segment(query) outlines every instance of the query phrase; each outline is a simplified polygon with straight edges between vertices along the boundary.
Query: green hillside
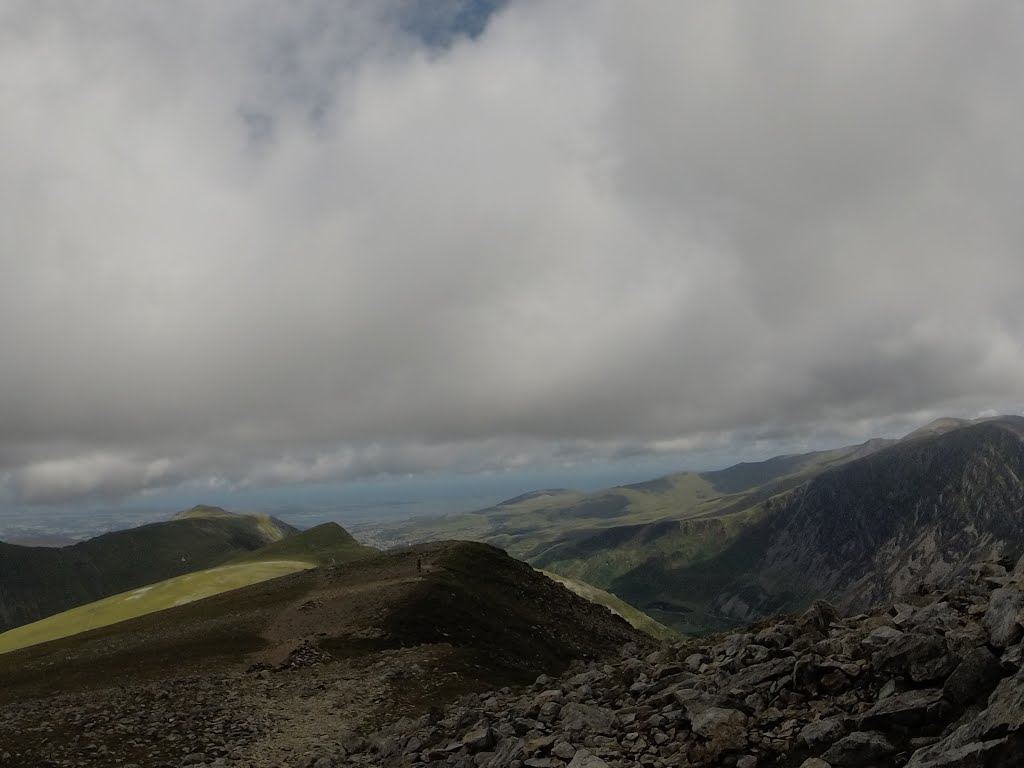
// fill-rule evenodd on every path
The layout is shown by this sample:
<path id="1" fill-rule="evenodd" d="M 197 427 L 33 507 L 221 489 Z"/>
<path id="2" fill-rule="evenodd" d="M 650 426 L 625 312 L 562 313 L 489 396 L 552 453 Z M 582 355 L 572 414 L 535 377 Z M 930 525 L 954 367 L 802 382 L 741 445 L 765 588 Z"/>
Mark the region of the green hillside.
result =
<path id="1" fill-rule="evenodd" d="M 74 545 L 59 548 L 29 547 L 0 543 L 0 631 L 29 623 L 74 607 L 145 585 L 219 565 L 238 555 L 253 551 L 297 533 L 297 529 L 268 516 L 220 514 L 191 510 L 184 517 L 106 534 Z"/>
<path id="2" fill-rule="evenodd" d="M 561 584 L 574 593 L 590 601 L 607 608 L 627 621 L 633 627 L 658 640 L 670 641 L 679 639 L 679 635 L 675 632 L 609 592 L 599 589 L 588 584 L 547 571 L 540 571 L 550 578 Z"/>
<path id="3" fill-rule="evenodd" d="M 0 634 L 0 654 L 25 647 L 65 637 L 184 604 L 220 593 L 313 567 L 311 563 L 303 561 L 267 561 L 262 562 L 226 565 L 187 574 L 112 596 L 50 616 L 39 621 L 20 626 Z"/>
<path id="4" fill-rule="evenodd" d="M 221 507 L 202 504 L 193 506 L 191 509 L 181 511 L 175 514 L 172 519 L 214 518 L 227 517 L 234 517 L 238 515 Z"/>
<path id="5" fill-rule="evenodd" d="M 338 565 L 378 554 L 377 550 L 359 544 L 337 523 L 326 523 L 272 543 L 261 549 L 234 559 L 225 565 L 186 574 L 131 590 L 80 606 L 0 634 L 0 653 L 64 637 L 180 605 L 234 589 L 321 565 Z"/>
<path id="6" fill-rule="evenodd" d="M 311 565 L 336 565 L 379 554 L 375 548 L 360 544 L 342 527 L 332 521 L 311 528 L 252 552 L 240 555 L 232 559 L 230 563 L 255 563 L 269 561 L 291 560 L 305 562 Z"/>

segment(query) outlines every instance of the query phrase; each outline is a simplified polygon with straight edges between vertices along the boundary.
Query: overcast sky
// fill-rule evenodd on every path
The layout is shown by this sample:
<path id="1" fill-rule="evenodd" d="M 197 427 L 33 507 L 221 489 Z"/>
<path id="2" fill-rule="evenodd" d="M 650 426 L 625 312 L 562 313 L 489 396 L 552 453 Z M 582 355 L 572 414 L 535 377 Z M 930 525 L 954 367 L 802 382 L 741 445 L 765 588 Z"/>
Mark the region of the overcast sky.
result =
<path id="1" fill-rule="evenodd" d="M 849 441 L 939 415 L 1020 409 L 1024 381 L 1024 87 L 1024 3 L 986 1 L 708 2 L 316 0 L 0 1 L 0 482 L 11 504 L 111 500 L 178 486 L 246 488 L 407 473 L 514 469 L 665 452 L 719 449 L 754 436 L 784 443 L 811 435 Z"/>

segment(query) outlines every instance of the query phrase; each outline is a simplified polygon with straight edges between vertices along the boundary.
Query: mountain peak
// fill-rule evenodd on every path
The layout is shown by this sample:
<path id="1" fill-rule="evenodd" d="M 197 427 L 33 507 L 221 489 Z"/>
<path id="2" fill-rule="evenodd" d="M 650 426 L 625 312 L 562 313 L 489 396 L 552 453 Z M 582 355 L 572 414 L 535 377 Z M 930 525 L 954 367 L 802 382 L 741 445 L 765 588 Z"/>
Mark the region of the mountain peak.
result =
<path id="1" fill-rule="evenodd" d="M 924 437 L 940 435 L 953 430 L 972 424 L 970 420 L 952 417 L 941 417 L 911 432 L 902 438 L 904 440 L 910 440 Z"/>
<path id="2" fill-rule="evenodd" d="M 236 517 L 240 515 L 218 506 L 202 504 L 197 504 L 189 509 L 180 511 L 174 515 L 172 519 L 208 518 L 213 517 Z"/>

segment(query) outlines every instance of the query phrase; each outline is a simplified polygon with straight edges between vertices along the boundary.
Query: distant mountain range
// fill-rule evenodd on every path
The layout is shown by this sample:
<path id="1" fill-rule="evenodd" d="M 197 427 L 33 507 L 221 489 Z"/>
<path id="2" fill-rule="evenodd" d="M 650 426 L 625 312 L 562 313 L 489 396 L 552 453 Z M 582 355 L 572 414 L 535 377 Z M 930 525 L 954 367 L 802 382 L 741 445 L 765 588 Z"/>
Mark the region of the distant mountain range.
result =
<path id="1" fill-rule="evenodd" d="M 367 530 L 368 538 L 381 546 L 448 538 L 470 538 L 494 543 L 540 568 L 605 589 L 673 627 L 690 633 L 721 630 L 782 610 L 799 610 L 817 597 L 827 597 L 852 608 L 878 602 L 927 577 L 938 581 L 961 573 L 965 563 L 999 554 L 1018 555 L 1024 542 L 1020 523 L 1023 505 L 1021 417 L 978 420 L 940 419 L 896 441 L 877 439 L 839 449 L 778 457 L 711 472 L 684 472 L 590 494 L 561 489 L 536 491 L 475 512 L 414 520 Z"/>
<path id="2" fill-rule="evenodd" d="M 924 585 L 941 586 L 966 573 L 972 562 L 1005 560 L 1011 566 L 1024 552 L 1024 417 L 1006 418 L 915 433 L 895 445 L 827 471 L 773 500 L 771 512 L 742 532 L 726 549 L 704 562 L 677 569 L 625 575 L 617 586 L 641 601 L 657 594 L 682 595 L 695 590 L 709 597 L 715 611 L 745 621 L 780 612 L 800 610 L 815 598 L 827 598 L 845 612 L 861 611 Z"/>

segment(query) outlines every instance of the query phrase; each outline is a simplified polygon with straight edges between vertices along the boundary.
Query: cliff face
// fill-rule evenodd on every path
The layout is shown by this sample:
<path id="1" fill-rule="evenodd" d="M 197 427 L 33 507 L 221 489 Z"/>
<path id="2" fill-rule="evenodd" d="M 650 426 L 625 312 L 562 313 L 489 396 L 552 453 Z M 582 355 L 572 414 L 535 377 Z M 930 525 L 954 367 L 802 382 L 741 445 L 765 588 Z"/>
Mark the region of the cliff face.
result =
<path id="1" fill-rule="evenodd" d="M 1024 549 L 1024 419 L 1010 417 L 960 428 L 943 434 L 916 437 L 824 473 L 775 501 L 769 515 L 746 531 L 719 558 L 676 572 L 676 589 L 704 589 L 718 611 L 743 621 L 783 610 L 800 610 L 816 598 L 828 598 L 843 610 L 855 612 L 916 589 L 921 584 L 944 584 L 966 572 L 972 562 L 1005 558 L 1015 561 Z"/>
<path id="2" fill-rule="evenodd" d="M 808 500 L 793 499 L 796 514 L 781 530 L 775 546 L 767 552 L 766 562 L 784 564 L 786 550 L 800 552 L 799 541 L 811 543 L 793 565 L 847 608 L 863 608 L 926 583 L 947 583 L 950 578 L 963 574 L 972 562 L 1006 556 L 1016 561 L 1024 544 L 1024 447 L 1020 433 L 1012 424 L 990 423 L 961 429 L 932 439 L 912 442 L 879 457 L 871 457 L 823 477 L 808 490 Z"/>

